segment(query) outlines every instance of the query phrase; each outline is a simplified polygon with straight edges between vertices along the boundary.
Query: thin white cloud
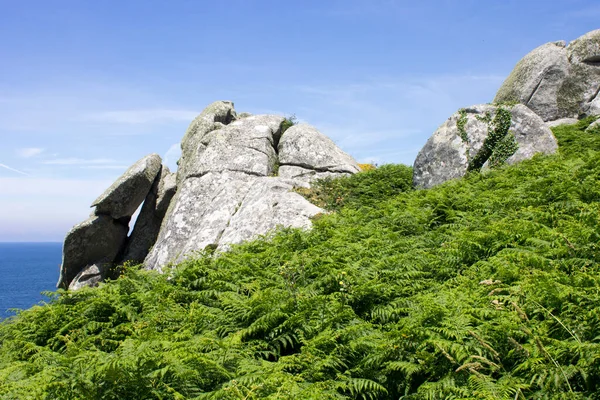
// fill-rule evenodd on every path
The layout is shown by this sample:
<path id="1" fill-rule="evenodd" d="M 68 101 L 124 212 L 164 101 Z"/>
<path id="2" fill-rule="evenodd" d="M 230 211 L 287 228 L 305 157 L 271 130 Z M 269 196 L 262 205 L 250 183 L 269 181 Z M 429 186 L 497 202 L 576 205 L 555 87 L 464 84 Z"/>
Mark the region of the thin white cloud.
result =
<path id="1" fill-rule="evenodd" d="M 24 172 L 0 163 L 0 167 L 8 170 L 25 176 L 29 176 L 30 175 Z"/>
<path id="2" fill-rule="evenodd" d="M 34 157 L 41 154 L 44 150 L 45 149 L 32 147 L 30 148 L 24 148 L 18 149 L 16 153 L 20 157 L 25 158 L 29 158 Z"/>
<path id="3" fill-rule="evenodd" d="M 183 121 L 191 122 L 199 113 L 198 111 L 188 110 L 166 109 L 150 109 L 146 110 L 134 110 L 112 111 L 101 112 L 93 113 L 83 116 L 82 120 L 93 122 L 124 124 L 137 125 L 142 124 L 166 122 Z"/>
<path id="4" fill-rule="evenodd" d="M 164 156 L 164 164 L 172 171 L 177 171 L 177 162 L 181 155 L 181 146 L 179 142 L 170 146 L 170 147 L 167 151 Z"/>
<path id="5" fill-rule="evenodd" d="M 130 166 L 124 165 L 85 165 L 80 167 L 83 169 L 87 169 L 106 170 L 114 169 L 119 170 L 125 170 Z"/>
<path id="6" fill-rule="evenodd" d="M 103 158 L 95 159 L 68 158 L 60 158 L 62 159 L 47 160 L 42 162 L 42 164 L 51 165 L 103 165 L 114 164 L 116 161 L 112 159 L 101 159 Z"/>

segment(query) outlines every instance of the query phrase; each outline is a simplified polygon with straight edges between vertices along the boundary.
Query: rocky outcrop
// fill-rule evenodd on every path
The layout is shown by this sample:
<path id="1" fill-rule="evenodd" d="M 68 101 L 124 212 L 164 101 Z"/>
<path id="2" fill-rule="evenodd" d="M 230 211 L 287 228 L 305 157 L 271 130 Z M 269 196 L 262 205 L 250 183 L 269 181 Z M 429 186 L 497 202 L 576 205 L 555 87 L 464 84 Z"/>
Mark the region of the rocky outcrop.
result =
<path id="1" fill-rule="evenodd" d="M 149 193 L 153 187 L 161 170 L 161 158 L 156 154 L 151 154 L 138 161 L 134 164 L 91 205 L 96 208 L 90 218 L 71 229 L 67 235 L 63 247 L 63 256 L 59 279 L 57 286 L 61 288 L 78 288 L 89 285 L 94 285 L 106 277 L 113 263 L 122 260 L 122 254 L 128 240 L 129 222 L 132 216 L 144 199 L 151 197 Z M 163 200 L 161 204 L 163 216 L 166 209 L 167 197 L 172 196 L 173 189 L 165 190 L 163 182 Z M 135 244 L 142 241 L 140 237 L 148 233 L 139 233 L 130 243 L 135 250 Z M 142 212 L 142 221 L 146 221 L 148 212 Z M 160 179 L 157 190 L 159 194 L 160 183 Z"/>
<path id="2" fill-rule="evenodd" d="M 592 115 L 600 115 L 600 30 L 595 30 L 584 35 L 567 45 L 564 41 L 545 44 L 535 49 L 524 57 L 516 66 L 499 90 L 494 100 L 496 103 L 511 102 L 518 102 L 526 105 L 546 121 L 551 121 L 563 118 L 575 118 Z"/>
<path id="3" fill-rule="evenodd" d="M 279 156 L 279 176 L 287 178 L 308 180 L 353 174 L 359 172 L 360 168 L 354 159 L 336 146 L 332 140 L 323 135 L 313 127 L 307 124 L 300 124 L 289 128 L 279 142 L 278 148 Z"/>
<path id="4" fill-rule="evenodd" d="M 311 217 L 324 211 L 293 190 L 297 187 L 307 187 L 314 178 L 345 176 L 359 171 L 358 164 L 315 128 L 306 124 L 293 127 L 283 116 L 242 114 L 238 117 L 231 101 L 218 101 L 208 106 L 190 125 L 181 143 L 182 152 L 177 173 L 171 173 L 156 154 L 149 155 L 136 163 L 93 203 L 95 215 L 70 231 L 65 241 L 59 286 L 73 290 L 86 286 L 93 286 L 110 276 L 114 266 L 125 261 L 144 262 L 146 268 L 160 270 L 207 248 L 223 252 L 233 245 L 265 235 L 279 227 L 311 228 Z M 127 237 L 129 219 L 144 201 L 131 235 Z"/>
<path id="5" fill-rule="evenodd" d="M 429 188 L 449 180 L 461 177 L 471 170 L 479 170 L 483 168 L 494 168 L 503 164 L 512 164 L 530 158 L 536 153 L 551 154 L 557 150 L 557 143 L 552 133 L 541 118 L 525 106 L 520 104 L 513 106 L 477 105 L 459 110 L 437 129 L 418 154 L 414 164 L 413 178 L 415 187 Z"/>
<path id="6" fill-rule="evenodd" d="M 185 175 L 179 178 L 179 188 L 154 246 L 145 261 L 146 268 L 160 270 L 173 263 L 178 263 L 196 252 L 208 248 L 224 251 L 232 245 L 264 235 L 279 227 L 310 228 L 311 217 L 324 211 L 292 190 L 296 187 L 305 187 L 315 178 L 326 176 L 338 177 L 360 171 L 354 160 L 313 127 L 305 124 L 291 127 L 284 132 L 284 117 L 272 115 L 245 115 L 244 118 L 234 119 L 222 124 L 213 124 L 213 129 L 202 133 L 196 140 L 195 152 L 189 152 L 179 166 L 185 165 Z M 303 169 L 301 173 L 294 175 L 293 168 Z M 232 107 L 228 112 L 235 117 L 235 112 Z M 206 109 L 201 115 L 207 115 Z"/>

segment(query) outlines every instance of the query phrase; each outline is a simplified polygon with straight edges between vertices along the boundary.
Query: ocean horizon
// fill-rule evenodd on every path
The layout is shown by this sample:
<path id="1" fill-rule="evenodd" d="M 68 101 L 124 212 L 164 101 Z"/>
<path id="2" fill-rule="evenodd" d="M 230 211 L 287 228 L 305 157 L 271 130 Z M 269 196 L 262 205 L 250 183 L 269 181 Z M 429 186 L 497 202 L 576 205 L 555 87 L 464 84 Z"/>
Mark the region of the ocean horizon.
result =
<path id="1" fill-rule="evenodd" d="M 58 278 L 62 254 L 62 242 L 0 242 L 0 321 L 15 314 L 15 309 L 27 309 L 49 299 L 41 293 L 48 291 L 55 291 Z"/>

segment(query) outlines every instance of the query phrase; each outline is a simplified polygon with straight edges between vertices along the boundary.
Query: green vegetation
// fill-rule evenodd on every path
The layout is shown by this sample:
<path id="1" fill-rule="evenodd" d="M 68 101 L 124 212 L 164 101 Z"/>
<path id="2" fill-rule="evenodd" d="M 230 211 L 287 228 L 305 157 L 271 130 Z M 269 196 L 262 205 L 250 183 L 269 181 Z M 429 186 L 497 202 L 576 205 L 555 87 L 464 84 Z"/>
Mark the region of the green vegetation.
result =
<path id="1" fill-rule="evenodd" d="M 0 325 L 0 399 L 583 399 L 600 399 L 600 134 L 585 133 L 586 121 L 572 127 L 555 128 L 561 154 L 533 159 L 447 183 L 431 190 L 411 190 L 410 167 L 386 166 L 342 180 L 321 182 L 313 194 L 337 212 L 316 219 L 313 231 L 284 230 L 269 239 L 245 244 L 217 257 L 204 254 L 181 265 L 167 276 L 128 267 L 121 279 L 73 293 L 59 292 L 48 305 L 34 307 Z"/>
<path id="2" fill-rule="evenodd" d="M 483 116 L 476 115 L 476 118 L 486 123 L 488 127 L 488 134 L 484 141 L 482 148 L 469 162 L 468 171 L 479 171 L 488 159 L 492 159 L 489 164 L 491 168 L 501 166 L 511 156 L 517 151 L 518 145 L 515 138 L 509 131 L 511 125 L 512 117 L 510 110 L 506 109 L 504 105 L 498 105 L 493 116 L 489 111 Z"/>
<path id="3" fill-rule="evenodd" d="M 294 113 L 291 115 L 286 117 L 282 123 L 281 126 L 280 130 L 281 132 L 280 137 L 284 134 L 286 130 L 293 126 L 297 124 L 297 119 Z"/>

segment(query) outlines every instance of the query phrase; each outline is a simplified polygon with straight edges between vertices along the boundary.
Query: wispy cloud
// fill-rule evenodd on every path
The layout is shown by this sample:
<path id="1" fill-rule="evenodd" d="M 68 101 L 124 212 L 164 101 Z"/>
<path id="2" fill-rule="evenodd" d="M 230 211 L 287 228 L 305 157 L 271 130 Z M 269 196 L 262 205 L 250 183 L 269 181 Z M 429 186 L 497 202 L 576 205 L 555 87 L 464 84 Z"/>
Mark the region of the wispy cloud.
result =
<path id="1" fill-rule="evenodd" d="M 179 142 L 170 146 L 170 147 L 167 151 L 164 156 L 164 164 L 169 167 L 171 171 L 177 171 L 177 162 L 181 155 L 181 146 Z"/>
<path id="2" fill-rule="evenodd" d="M 94 122 L 137 125 L 142 124 L 179 121 L 192 121 L 199 113 L 198 111 L 188 110 L 166 109 L 150 109 L 146 110 L 133 110 L 111 111 L 100 112 L 83 115 L 82 120 Z"/>
<path id="3" fill-rule="evenodd" d="M 24 172 L 0 163 L 0 167 L 8 170 L 25 176 L 29 176 L 30 175 Z"/>
<path id="4" fill-rule="evenodd" d="M 62 159 L 47 160 L 42 162 L 42 164 L 51 165 L 80 165 L 84 166 L 88 165 L 103 165 L 114 164 L 116 161 L 112 159 L 105 159 L 101 158 L 95 159 L 68 158 L 67 158 L 60 158 Z"/>
<path id="5" fill-rule="evenodd" d="M 130 166 L 124 165 L 84 165 L 86 166 L 81 166 L 81 168 L 86 169 L 107 170 L 113 170 L 111 169 L 118 170 L 124 170 L 128 168 Z"/>
<path id="6" fill-rule="evenodd" d="M 32 148 L 22 148 L 17 150 L 16 152 L 19 157 L 26 158 L 30 158 L 41 154 L 44 150 L 45 149 L 40 148 L 36 148 L 30 147 Z"/>

